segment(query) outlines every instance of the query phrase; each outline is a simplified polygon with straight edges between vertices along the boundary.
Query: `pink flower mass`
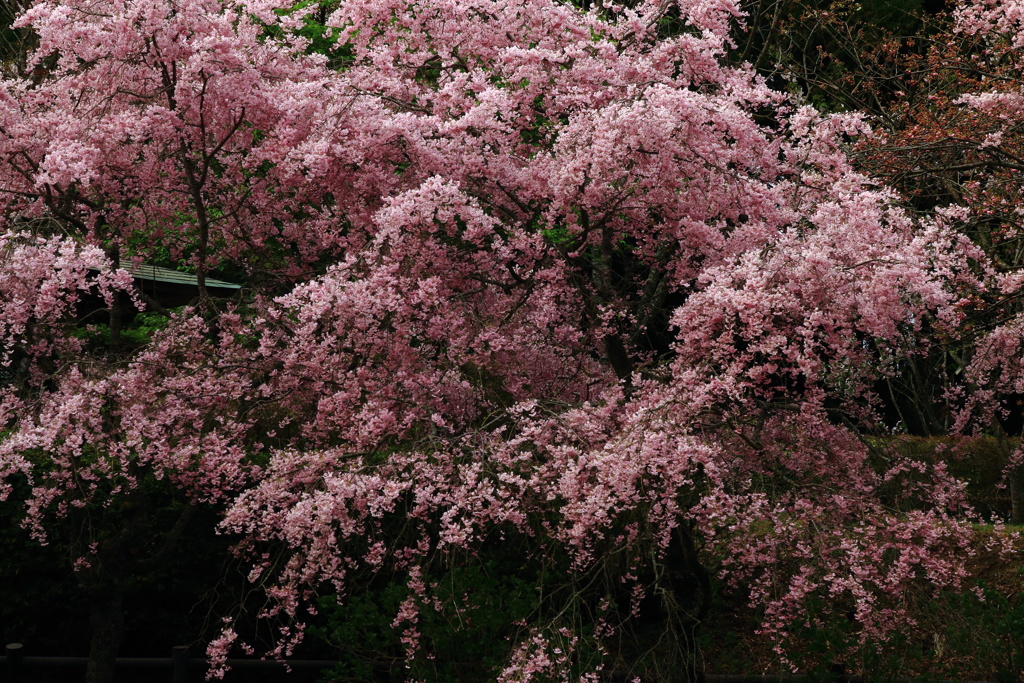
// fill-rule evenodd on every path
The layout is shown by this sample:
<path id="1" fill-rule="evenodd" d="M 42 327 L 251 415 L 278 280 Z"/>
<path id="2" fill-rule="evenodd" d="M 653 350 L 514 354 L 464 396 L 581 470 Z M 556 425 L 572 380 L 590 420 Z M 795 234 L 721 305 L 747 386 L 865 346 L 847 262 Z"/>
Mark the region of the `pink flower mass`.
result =
<path id="1" fill-rule="evenodd" d="M 871 127 L 857 114 L 824 114 L 769 86 L 750 66 L 727 59 L 740 9 L 728 0 L 643 0 L 581 8 L 554 0 L 337 0 L 317 36 L 305 30 L 317 6 L 264 0 L 36 0 L 16 21 L 39 40 L 30 61 L 45 77 L 6 75 L 0 84 L 0 498 L 21 497 L 26 528 L 43 544 L 69 524 L 81 524 L 76 566 L 99 577 L 118 552 L 118 537 L 81 521 L 95 510 L 138 510 L 144 482 L 163 482 L 195 505 L 213 506 L 269 599 L 266 616 L 280 627 L 279 657 L 300 641 L 315 595 L 333 591 L 343 603 L 359 581 L 382 572 L 400 575 L 408 592 L 393 620 L 410 660 L 425 656 L 418 614 L 446 608 L 429 570 L 470 561 L 496 542 L 526 546 L 529 561 L 556 568 L 574 585 L 610 575 L 623 604 L 591 608 L 599 628 L 586 634 L 552 607 L 521 627 L 497 678 L 504 681 L 594 677 L 604 664 L 580 665 L 583 639 L 613 638 L 647 597 L 674 592 L 680 623 L 694 629 L 708 612 L 708 571 L 747 591 L 783 655 L 790 626 L 822 617 L 811 602 L 849 615 L 854 641 L 886 640 L 904 623 L 909 592 L 965 586 L 979 519 L 943 466 L 911 462 L 879 444 L 877 383 L 943 338 L 960 337 L 970 296 L 1019 296 L 1021 279 L 995 273 L 983 250 L 957 230 L 957 210 L 924 215 L 910 211 L 896 192 L 854 170 L 847 145 Z M 1005 394 L 1024 393 L 1024 321 L 1018 316 L 982 335 L 959 388 L 961 429 L 986 423 Z M 156 262 L 194 274 L 198 293 L 192 305 L 169 311 L 141 291 L 130 270 Z M 1021 3 L 981 0 L 960 9 L 961 30 L 1022 39 Z M 1022 120 L 1021 91 L 965 97 L 964 106 L 1000 111 L 1010 127 Z M 209 652 L 220 663 L 240 641 L 230 617 Z M 144 340 L 128 336 L 130 321 L 145 313 L 163 320 Z M 217 298 L 212 276 L 243 285 L 234 298 Z"/>

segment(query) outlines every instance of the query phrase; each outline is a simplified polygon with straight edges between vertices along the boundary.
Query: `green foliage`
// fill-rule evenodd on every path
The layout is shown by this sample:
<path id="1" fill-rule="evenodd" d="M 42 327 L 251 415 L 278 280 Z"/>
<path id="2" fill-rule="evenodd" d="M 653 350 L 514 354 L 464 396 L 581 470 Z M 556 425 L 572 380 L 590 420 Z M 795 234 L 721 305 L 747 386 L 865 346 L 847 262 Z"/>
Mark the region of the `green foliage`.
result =
<path id="1" fill-rule="evenodd" d="M 968 501 L 976 511 L 985 517 L 1009 518 L 1011 507 L 1009 488 L 1005 486 L 1004 471 L 1008 464 L 1008 457 L 1017 444 L 1019 439 L 1008 439 L 1007 444 L 1002 444 L 994 437 L 986 436 L 964 437 L 922 437 L 901 436 L 893 438 L 878 440 L 879 445 L 891 447 L 901 454 L 914 460 L 930 463 L 940 462 L 944 464 L 951 475 L 965 482 Z"/>
<path id="2" fill-rule="evenodd" d="M 858 635 L 852 620 L 842 613 L 827 614 L 827 605 L 819 601 L 810 603 L 805 619 L 792 625 L 788 659 L 813 681 L 835 681 L 838 671 L 872 682 L 900 680 L 931 681 L 971 679 L 1005 683 L 1019 683 L 1024 675 L 1024 568 L 1009 564 L 982 550 L 976 569 L 989 580 L 979 582 L 978 590 L 922 592 L 912 598 L 909 608 L 911 621 L 905 630 L 886 642 L 869 641 L 856 646 Z M 746 605 L 740 591 L 726 590 L 719 584 L 716 597 L 718 617 L 707 624 L 700 637 L 700 647 L 711 674 L 732 674 L 758 672 L 787 676 L 792 667 L 778 661 L 771 642 L 754 634 L 760 617 Z"/>
<path id="3" fill-rule="evenodd" d="M 553 245 L 564 248 L 572 246 L 575 241 L 575 237 L 566 227 L 560 226 L 554 227 L 542 230 L 543 236 Z"/>
<path id="4" fill-rule="evenodd" d="M 307 41 L 306 54 L 320 54 L 327 57 L 330 68 L 341 69 L 353 59 L 352 47 L 348 44 L 339 44 L 340 29 L 326 26 L 326 21 L 337 5 L 331 0 L 301 0 L 290 8 L 274 10 L 281 16 L 288 16 L 301 12 L 303 25 L 294 34 Z M 267 26 L 265 35 L 279 39 L 285 38 L 279 28 Z"/>
<path id="5" fill-rule="evenodd" d="M 935 646 L 952 656 L 963 658 L 997 683 L 1017 683 L 1024 672 L 1024 605 L 1019 594 L 1009 596 L 998 590 L 984 587 L 982 600 L 972 593 L 943 595 L 936 609 L 944 619 L 943 628 L 935 633 Z M 1016 568 L 1016 575 L 1021 576 L 1023 568 Z"/>
<path id="6" fill-rule="evenodd" d="M 126 345 L 138 347 L 149 343 L 155 333 L 167 326 L 169 319 L 166 315 L 152 312 L 143 312 L 135 315 L 129 324 L 121 330 L 121 342 Z M 84 340 L 91 346 L 95 348 L 105 348 L 111 345 L 111 332 L 109 324 L 102 323 L 88 325 L 71 331 L 72 336 Z"/>
<path id="7" fill-rule="evenodd" d="M 510 571 L 511 558 L 492 558 L 435 571 L 431 577 L 433 605 L 421 605 L 417 627 L 422 635 L 420 654 L 414 661 L 412 671 L 401 670 L 401 626 L 393 629 L 392 622 L 410 591 L 400 577 L 396 577 L 368 592 L 350 597 L 345 604 L 339 605 L 334 595 L 319 599 L 318 610 L 328 615 L 327 623 L 311 631 L 341 651 L 340 663 L 329 676 L 346 680 L 373 680 L 374 672 L 394 662 L 401 676 L 439 683 L 493 679 L 508 657 L 516 622 L 528 618 L 538 606 L 537 577 Z"/>
<path id="8" fill-rule="evenodd" d="M 166 327 L 169 320 L 168 316 L 158 313 L 143 312 L 136 315 L 129 326 L 122 332 L 122 336 L 134 343 L 143 344 L 148 342 L 156 332 Z"/>
<path id="9" fill-rule="evenodd" d="M 911 640 L 906 632 L 896 634 L 892 639 L 886 642 L 868 641 L 852 648 L 848 644 L 857 642 L 858 635 L 854 621 L 841 614 L 826 615 L 828 606 L 819 600 L 812 600 L 808 608 L 809 619 L 797 624 L 792 631 L 793 639 L 803 643 L 795 660 L 813 681 L 835 681 L 840 673 L 855 674 L 871 680 L 883 680 L 905 674 L 904 667 L 909 660 L 920 657 L 923 653 L 914 651 L 918 643 Z"/>

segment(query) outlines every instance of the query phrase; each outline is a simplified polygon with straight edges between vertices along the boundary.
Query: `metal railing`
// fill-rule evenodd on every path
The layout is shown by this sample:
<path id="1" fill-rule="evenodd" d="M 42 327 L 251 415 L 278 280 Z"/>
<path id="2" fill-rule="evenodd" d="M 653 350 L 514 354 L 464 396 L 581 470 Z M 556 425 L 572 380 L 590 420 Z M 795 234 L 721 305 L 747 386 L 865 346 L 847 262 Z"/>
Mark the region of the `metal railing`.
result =
<path id="1" fill-rule="evenodd" d="M 187 646 L 176 646 L 171 649 L 171 657 L 143 658 L 131 657 L 117 658 L 115 664 L 116 669 L 161 670 L 169 673 L 172 683 L 197 683 L 204 680 L 209 663 L 206 657 L 192 657 Z M 24 647 L 19 643 L 6 644 L 4 656 L 0 658 L 0 672 L 5 674 L 3 680 L 9 683 L 30 683 L 29 672 L 57 669 L 77 669 L 85 671 L 87 657 L 61 657 L 25 656 Z M 278 674 L 283 677 L 290 671 L 311 673 L 326 671 L 340 663 L 334 660 L 288 660 L 287 662 L 255 659 L 228 659 L 227 664 L 232 672 L 258 672 L 262 675 Z M 800 675 L 721 675 L 709 674 L 704 677 L 705 683 L 812 683 L 827 680 L 822 678 Z M 836 683 L 917 683 L 923 679 L 868 679 L 838 674 L 828 679 Z M 601 678 L 613 683 L 634 680 L 631 675 L 612 672 Z M 986 683 L 981 681 L 956 681 L 925 679 L 937 683 Z M 377 662 L 373 668 L 385 671 L 393 667 L 391 663 Z M 655 683 L 645 678 L 646 683 Z"/>
<path id="2" fill-rule="evenodd" d="M 205 657 L 195 657 L 191 655 L 188 646 L 174 646 L 169 657 L 120 657 L 115 660 L 115 668 L 119 670 L 125 669 L 163 671 L 168 674 L 172 683 L 203 682 L 209 663 Z M 0 670 L 3 674 L 2 680 L 8 683 L 30 683 L 29 674 L 49 670 L 79 670 L 84 672 L 88 657 L 67 657 L 27 656 L 21 643 L 6 644 L 4 655 L 0 660 Z M 261 673 L 287 675 L 287 671 L 304 672 L 321 672 L 336 666 L 339 662 L 330 660 L 290 660 L 286 662 L 254 659 L 227 659 L 227 665 L 233 671 L 257 671 Z"/>

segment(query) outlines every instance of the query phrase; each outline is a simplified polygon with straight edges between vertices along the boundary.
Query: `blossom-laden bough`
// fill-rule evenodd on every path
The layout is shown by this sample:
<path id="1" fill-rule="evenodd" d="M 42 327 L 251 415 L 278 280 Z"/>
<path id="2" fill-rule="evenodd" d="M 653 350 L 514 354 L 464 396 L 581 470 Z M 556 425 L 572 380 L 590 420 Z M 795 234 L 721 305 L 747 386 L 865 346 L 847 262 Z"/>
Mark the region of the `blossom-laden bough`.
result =
<path id="1" fill-rule="evenodd" d="M 684 676 L 701 676 L 692 638 L 711 605 L 709 570 L 748 590 L 781 645 L 812 599 L 824 599 L 849 616 L 860 641 L 885 639 L 902 621 L 909 592 L 962 585 L 971 548 L 972 514 L 946 472 L 885 454 L 863 436 L 874 427 L 872 384 L 927 348 L 936 330 L 955 335 L 966 298 L 986 287 L 980 251 L 942 220 L 920 221 L 900 207 L 898 196 L 852 170 L 843 146 L 867 127 L 857 115 L 823 115 L 771 89 L 748 68 L 727 65 L 728 29 L 740 12 L 730 1 L 612 3 L 587 11 L 548 0 L 341 0 L 330 13 L 260 1 L 42 0 L 18 19 L 37 33 L 39 78 L 6 79 L 0 92 L 0 200 L 9 232 L 4 271 L 31 277 L 3 277 L 3 495 L 24 494 L 27 524 L 41 541 L 62 525 L 78 525 L 77 567 L 93 589 L 100 629 L 89 677 L 104 681 L 117 643 L 117 617 L 108 606 L 130 568 L 124 549 L 147 532 L 142 482 L 164 482 L 195 504 L 224 506 L 224 523 L 273 601 L 265 614 L 283 623 L 277 657 L 291 653 L 318 591 L 334 591 L 342 602 L 368 577 L 401 575 L 408 594 L 394 618 L 411 665 L 432 656 L 417 625 L 425 610 L 449 610 L 431 577 L 441 568 L 477 563 L 506 543 L 544 580 L 531 618 L 512 625 L 507 660 L 490 674 L 503 680 L 597 676 L 632 624 L 653 614 L 676 644 Z M 134 346 L 115 333 L 136 307 L 160 305 L 134 293 L 121 264 L 145 261 L 192 268 L 198 281 L 196 306 L 164 314 L 164 327 Z M 71 302 L 100 287 L 110 343 L 86 342 Z M 216 301 L 204 285 L 212 270 L 245 281 L 240 298 Z M 221 661 L 238 639 L 229 619 L 210 653 Z"/>

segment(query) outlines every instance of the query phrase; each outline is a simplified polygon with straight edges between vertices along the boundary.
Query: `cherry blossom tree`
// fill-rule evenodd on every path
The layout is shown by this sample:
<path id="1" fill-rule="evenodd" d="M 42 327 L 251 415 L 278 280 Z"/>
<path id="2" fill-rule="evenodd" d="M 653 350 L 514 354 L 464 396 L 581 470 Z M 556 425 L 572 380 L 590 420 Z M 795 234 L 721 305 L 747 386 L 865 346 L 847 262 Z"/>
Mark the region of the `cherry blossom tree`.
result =
<path id="1" fill-rule="evenodd" d="M 73 554 L 91 607 L 94 637 L 88 679 L 108 681 L 122 626 L 120 601 L 127 572 L 161 560 L 180 536 L 195 503 L 222 500 L 246 481 L 253 423 L 241 401 L 253 400 L 251 378 L 236 369 L 221 374 L 215 366 L 229 360 L 210 337 L 188 347 L 169 339 L 140 349 L 121 338 L 122 326 L 146 297 L 133 289 L 124 265 L 158 258 L 161 250 L 194 269 L 203 308 L 222 334 L 229 329 L 205 290 L 205 271 L 228 261 L 258 280 L 268 272 L 287 278 L 337 247 L 318 243 L 314 231 L 297 233 L 298 210 L 285 196 L 310 205 L 328 201 L 324 192 L 300 199 L 303 186 L 285 159 L 268 160 L 272 147 L 301 157 L 303 144 L 330 145 L 329 139 L 316 140 L 312 122 L 359 114 L 359 107 L 340 106 L 334 114 L 320 59 L 309 59 L 281 44 L 259 42 L 265 24 L 220 3 L 183 8 L 170 4 L 82 5 L 36 4 L 19 21 L 39 39 L 31 77 L 5 80 L 3 91 L 4 166 L 3 197 L 6 233 L 4 421 L 8 428 L 1 471 L 26 491 L 26 522 L 41 542 L 70 523 Z M 190 502 L 169 530 L 151 528 L 152 508 L 143 487 L 154 480 L 170 480 Z M 90 342 L 75 314 L 109 329 L 109 344 Z M 212 328 L 200 316 L 181 322 L 196 335 Z M 104 295 L 106 311 L 77 301 Z M 244 413 L 219 413 L 234 405 Z"/>
<path id="2" fill-rule="evenodd" d="M 524 548 L 524 558 L 565 579 L 514 632 L 501 680 L 595 676 L 606 663 L 583 658 L 583 650 L 604 653 L 652 603 L 678 646 L 681 675 L 700 678 L 692 637 L 711 606 L 709 570 L 748 590 L 782 648 L 794 622 L 820 623 L 808 601 L 822 597 L 852 620 L 861 641 L 886 638 L 904 619 L 908 591 L 961 585 L 973 546 L 970 509 L 946 472 L 880 452 L 863 436 L 875 426 L 873 384 L 928 348 L 936 330 L 955 335 L 966 300 L 986 284 L 975 267 L 985 254 L 954 229 L 955 213 L 919 222 L 890 191 L 852 169 L 845 145 L 867 128 L 856 115 L 824 115 L 768 88 L 749 66 L 729 66 L 730 28 L 740 12 L 729 0 L 606 4 L 586 10 L 548 0 L 341 0 L 329 13 L 265 1 L 40 0 L 17 21 L 38 35 L 38 78 L 9 76 L 0 90 L 0 193 L 5 224 L 4 335 L 0 496 L 23 495 L 26 524 L 41 541 L 68 525 L 84 529 L 75 562 L 95 594 L 92 681 L 107 680 L 118 641 L 119 589 L 129 568 L 125 549 L 148 532 L 144 483 L 169 485 L 194 505 L 224 506 L 224 523 L 268 593 L 281 636 L 275 656 L 287 656 L 300 638 L 318 590 L 345 597 L 365 575 L 400 575 L 408 594 L 394 618 L 410 663 L 431 657 L 417 624 L 425 610 L 461 609 L 433 581 L 439 568 L 474 562 L 500 542 Z M 195 272 L 196 305 L 169 312 L 134 288 L 126 267 L 155 259 Z M 76 302 L 103 296 L 109 341 L 89 341 Z M 146 341 L 126 339 L 125 326 L 145 307 L 162 313 L 166 324 Z M 210 273 L 231 273 L 246 285 L 236 300 L 217 300 L 205 285 Z M 210 654 L 222 659 L 239 638 L 229 617 Z M 169 547 L 181 531 L 161 531 Z"/>

